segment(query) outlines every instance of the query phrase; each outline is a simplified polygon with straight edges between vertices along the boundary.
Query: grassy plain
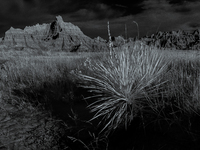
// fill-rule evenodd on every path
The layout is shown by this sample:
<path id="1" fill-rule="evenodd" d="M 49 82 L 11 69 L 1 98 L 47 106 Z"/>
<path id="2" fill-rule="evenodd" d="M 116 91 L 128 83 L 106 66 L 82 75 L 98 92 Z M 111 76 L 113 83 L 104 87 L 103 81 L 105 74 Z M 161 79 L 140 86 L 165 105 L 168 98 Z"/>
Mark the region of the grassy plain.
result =
<path id="1" fill-rule="evenodd" d="M 2 50 L 0 54 L 2 62 L 0 77 L 1 100 L 0 115 L 1 124 L 0 139 L 1 144 L 0 147 L 10 149 L 70 149 L 74 150 L 83 149 L 93 150 L 100 149 L 118 150 L 139 149 L 162 149 L 166 150 L 179 149 L 199 149 L 200 131 L 199 127 L 200 123 L 200 96 L 200 71 L 199 66 L 200 64 L 198 52 L 163 50 L 164 51 L 153 49 L 150 53 L 144 50 L 144 53 L 137 52 L 129 53 L 134 50 L 131 46 L 128 52 L 122 54 L 118 52 L 110 59 L 109 53 L 68 53 L 62 52 L 8 51 Z M 98 103 L 94 104 L 98 99 Z"/>

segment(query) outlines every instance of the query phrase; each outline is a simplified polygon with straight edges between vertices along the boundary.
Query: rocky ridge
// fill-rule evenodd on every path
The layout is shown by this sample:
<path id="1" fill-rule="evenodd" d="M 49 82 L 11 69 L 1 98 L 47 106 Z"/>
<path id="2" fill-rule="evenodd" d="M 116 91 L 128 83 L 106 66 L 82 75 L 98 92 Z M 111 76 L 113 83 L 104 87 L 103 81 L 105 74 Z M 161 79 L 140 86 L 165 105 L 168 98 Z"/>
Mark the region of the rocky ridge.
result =
<path id="1" fill-rule="evenodd" d="M 0 41 L 1 45 L 5 45 L 9 48 L 13 48 L 17 49 L 22 50 L 25 48 L 38 49 L 46 50 L 67 51 L 95 51 L 108 50 L 108 48 L 107 43 L 101 40 L 92 39 L 84 34 L 80 29 L 80 28 L 76 26 L 71 23 L 68 23 L 64 22 L 61 16 L 57 16 L 55 21 L 49 24 L 41 24 L 43 25 L 38 24 L 31 26 L 25 27 L 24 30 L 20 29 L 15 29 L 12 27 L 5 33 L 5 37 L 3 37 Z"/>
<path id="2" fill-rule="evenodd" d="M 196 29 L 198 30 L 190 31 L 187 32 L 182 30 L 166 32 L 162 32 L 160 31 L 155 34 L 150 35 L 152 36 L 147 36 L 141 39 L 143 41 L 148 45 L 152 45 L 157 47 L 160 48 L 174 49 L 181 50 L 199 50 L 200 48 L 200 30 Z"/>
<path id="3" fill-rule="evenodd" d="M 47 24 L 37 24 L 33 26 L 28 26 L 23 29 L 16 29 L 12 27 L 5 33 L 5 37 L 0 38 L 0 48 L 7 49 L 13 49 L 22 50 L 27 48 L 32 49 L 42 50 L 75 52 L 79 51 L 83 52 L 92 51 L 109 51 L 109 45 L 107 41 L 103 38 L 99 37 L 93 39 L 87 36 L 81 31 L 79 27 L 72 24 L 73 23 L 64 22 L 61 16 L 57 16 L 55 20 L 51 23 Z M 197 30 L 188 32 L 181 30 L 177 31 L 163 32 L 160 31 L 150 36 L 146 36 L 140 39 L 143 42 L 147 45 L 152 45 L 160 48 L 188 50 L 200 50 L 200 30 Z M 135 40 L 130 39 L 126 40 L 121 36 L 117 37 L 112 37 L 113 45 L 115 47 L 119 47 L 123 45 L 128 42 L 134 42 Z"/>

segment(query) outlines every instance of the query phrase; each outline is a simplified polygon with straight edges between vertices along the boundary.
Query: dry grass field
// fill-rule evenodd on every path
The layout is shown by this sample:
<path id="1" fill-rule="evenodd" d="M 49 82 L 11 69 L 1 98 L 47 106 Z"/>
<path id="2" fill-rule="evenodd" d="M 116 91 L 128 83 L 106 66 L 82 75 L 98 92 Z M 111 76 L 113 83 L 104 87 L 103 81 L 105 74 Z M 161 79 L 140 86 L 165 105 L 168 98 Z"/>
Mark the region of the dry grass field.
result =
<path id="1" fill-rule="evenodd" d="M 36 52 L 28 50 L 24 52 L 20 51 L 11 51 L 1 50 L 0 95 L 1 110 L 0 117 L 0 149 L 19 150 L 41 149 L 50 150 L 48 149 L 62 150 L 66 149 L 73 150 L 96 150 L 100 149 L 115 150 L 126 150 L 130 149 L 139 150 L 150 150 L 148 149 L 160 150 L 199 149 L 200 131 L 199 127 L 200 123 L 200 67 L 199 55 L 197 51 L 178 51 L 153 49 L 151 50 L 139 48 L 137 51 L 132 47 L 123 47 L 120 52 L 113 53 L 112 57 L 107 53 L 84 53 L 46 52 Z"/>

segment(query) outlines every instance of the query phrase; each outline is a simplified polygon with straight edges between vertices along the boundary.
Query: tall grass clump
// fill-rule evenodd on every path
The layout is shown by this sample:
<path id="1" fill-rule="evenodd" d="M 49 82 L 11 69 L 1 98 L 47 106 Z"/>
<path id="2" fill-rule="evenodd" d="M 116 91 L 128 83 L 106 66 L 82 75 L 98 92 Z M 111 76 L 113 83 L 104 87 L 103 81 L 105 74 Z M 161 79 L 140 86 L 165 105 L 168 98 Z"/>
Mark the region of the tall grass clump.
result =
<path id="1" fill-rule="evenodd" d="M 170 95 L 176 98 L 177 104 L 179 104 L 179 106 L 178 107 L 182 109 L 183 112 L 187 114 L 191 114 L 199 112 L 200 105 L 199 98 L 199 86 L 200 84 L 199 79 L 200 71 L 198 65 L 199 67 L 199 61 L 191 60 L 174 60 L 170 63 L 169 67 L 171 68 L 168 78 L 170 78 L 170 82 L 172 90 L 170 91 L 172 91 L 169 95 L 169 99 L 170 97 Z"/>
<path id="2" fill-rule="evenodd" d="M 155 99 L 166 96 L 166 93 L 164 89 L 164 85 L 167 82 L 164 77 L 168 63 L 164 59 L 159 53 L 155 53 L 147 48 L 134 49 L 133 47 L 122 47 L 121 51 L 119 51 L 112 53 L 107 57 L 100 60 L 96 60 L 88 65 L 89 70 L 94 73 L 89 75 L 78 73 L 74 74 L 80 79 L 80 86 L 86 88 L 95 95 L 85 98 L 86 99 L 91 99 L 94 101 L 88 106 L 91 110 L 91 112 L 95 112 L 95 114 L 91 120 L 99 118 L 101 119 L 100 123 L 104 122 L 106 124 L 102 130 L 110 131 L 119 127 L 123 126 L 127 127 L 135 117 L 140 117 L 145 110 L 152 104 L 152 99 Z M 155 101 L 155 106 L 157 103 Z"/>

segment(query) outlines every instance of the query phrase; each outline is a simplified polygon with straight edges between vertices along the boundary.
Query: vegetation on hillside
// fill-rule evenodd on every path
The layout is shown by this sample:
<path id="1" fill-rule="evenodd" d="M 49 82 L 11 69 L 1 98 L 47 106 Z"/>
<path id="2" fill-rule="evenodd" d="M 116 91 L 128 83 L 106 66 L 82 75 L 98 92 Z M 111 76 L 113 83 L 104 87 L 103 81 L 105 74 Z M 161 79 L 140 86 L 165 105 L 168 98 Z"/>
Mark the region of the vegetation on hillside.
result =
<path id="1" fill-rule="evenodd" d="M 32 56 L 28 56 L 9 57 L 5 54 L 3 59 L 8 61 L 2 61 L 0 77 L 1 99 L 0 115 L 1 123 L 0 139 L 1 147 L 6 147 L 10 149 L 70 149 L 74 150 L 83 149 L 144 149 L 160 149 L 187 148 L 191 143 L 194 148 L 198 149 L 199 133 L 199 111 L 200 107 L 199 96 L 200 88 L 199 67 L 200 61 L 197 59 L 170 57 L 165 52 L 155 49 L 132 44 L 132 46 L 126 46 L 119 48 L 110 55 L 109 53 L 89 54 L 77 56 L 53 56 L 47 55 L 30 57 Z"/>

